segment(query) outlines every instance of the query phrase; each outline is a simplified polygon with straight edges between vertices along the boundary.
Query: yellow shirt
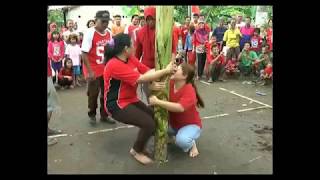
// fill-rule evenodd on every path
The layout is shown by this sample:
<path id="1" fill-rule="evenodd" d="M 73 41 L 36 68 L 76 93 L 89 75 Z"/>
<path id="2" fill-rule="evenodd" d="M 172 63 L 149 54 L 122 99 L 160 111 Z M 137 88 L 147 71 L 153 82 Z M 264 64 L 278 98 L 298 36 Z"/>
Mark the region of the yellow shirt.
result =
<path id="1" fill-rule="evenodd" d="M 115 35 L 119 33 L 123 33 L 125 29 L 125 27 L 121 25 L 120 26 L 114 25 L 113 25 L 111 29 L 112 34 Z"/>
<path id="2" fill-rule="evenodd" d="M 226 45 L 230 48 L 234 48 L 240 46 L 239 44 L 240 40 L 240 37 L 243 35 L 239 32 L 241 31 L 237 28 L 233 29 L 235 30 L 228 29 L 224 34 L 223 41 L 226 41 Z"/>

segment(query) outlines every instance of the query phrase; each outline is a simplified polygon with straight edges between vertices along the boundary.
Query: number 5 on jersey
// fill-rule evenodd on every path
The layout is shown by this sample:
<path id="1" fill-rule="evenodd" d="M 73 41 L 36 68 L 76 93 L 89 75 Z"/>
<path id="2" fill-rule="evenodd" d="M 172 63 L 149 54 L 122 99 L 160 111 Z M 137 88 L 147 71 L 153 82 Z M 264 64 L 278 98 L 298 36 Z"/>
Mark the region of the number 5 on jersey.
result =
<path id="1" fill-rule="evenodd" d="M 104 58 L 104 46 L 98 46 L 96 49 L 96 54 L 98 57 L 102 57 L 98 59 L 96 59 L 96 63 L 99 64 L 103 64 Z"/>

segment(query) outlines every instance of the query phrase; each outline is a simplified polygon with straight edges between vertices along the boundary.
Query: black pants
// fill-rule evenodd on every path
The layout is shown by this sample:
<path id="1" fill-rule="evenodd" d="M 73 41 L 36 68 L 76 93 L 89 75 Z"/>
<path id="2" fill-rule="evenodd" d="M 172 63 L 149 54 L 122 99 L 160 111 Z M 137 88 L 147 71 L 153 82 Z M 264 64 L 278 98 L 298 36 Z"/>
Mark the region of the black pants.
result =
<path id="1" fill-rule="evenodd" d="M 99 76 L 101 77 L 98 77 L 94 80 L 89 80 L 88 83 L 87 96 L 88 94 L 88 107 L 89 109 L 88 116 L 91 117 L 96 115 L 96 110 L 98 106 L 97 102 L 99 95 L 99 91 L 100 93 L 100 116 L 102 117 L 106 117 L 108 116 L 104 108 L 104 81 L 103 76 Z"/>
<path id="2" fill-rule="evenodd" d="M 206 53 L 196 53 L 197 57 L 198 74 L 199 77 L 202 77 L 204 69 L 204 68 L 206 61 Z"/>
<path id="3" fill-rule="evenodd" d="M 58 79 L 58 84 L 63 87 L 64 86 L 68 86 L 72 85 L 73 81 L 72 79 L 71 81 L 66 78 L 62 78 L 64 79 Z"/>
<path id="4" fill-rule="evenodd" d="M 123 109 L 112 113 L 112 117 L 116 120 L 123 123 L 132 125 L 136 126 L 140 128 L 138 135 L 133 147 L 134 150 L 139 153 L 143 151 L 150 137 L 154 134 L 156 126 L 155 120 L 154 119 L 153 110 L 145 105 L 143 102 L 139 101 L 140 102 L 134 103 L 129 105 Z"/>

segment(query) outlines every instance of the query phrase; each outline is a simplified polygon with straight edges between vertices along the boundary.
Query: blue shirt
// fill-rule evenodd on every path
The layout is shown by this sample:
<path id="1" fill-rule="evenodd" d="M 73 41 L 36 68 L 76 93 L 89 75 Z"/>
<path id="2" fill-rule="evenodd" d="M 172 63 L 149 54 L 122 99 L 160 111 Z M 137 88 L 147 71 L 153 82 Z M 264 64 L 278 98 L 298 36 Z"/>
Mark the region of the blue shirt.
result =
<path id="1" fill-rule="evenodd" d="M 213 34 L 214 35 L 216 36 L 217 40 L 217 42 L 219 42 L 223 41 L 223 38 L 225 31 L 228 29 L 224 27 L 218 27 L 214 29 Z"/>
<path id="2" fill-rule="evenodd" d="M 193 48 L 192 40 L 192 36 L 189 32 L 186 37 L 185 46 L 184 45 L 184 50 L 192 50 Z"/>

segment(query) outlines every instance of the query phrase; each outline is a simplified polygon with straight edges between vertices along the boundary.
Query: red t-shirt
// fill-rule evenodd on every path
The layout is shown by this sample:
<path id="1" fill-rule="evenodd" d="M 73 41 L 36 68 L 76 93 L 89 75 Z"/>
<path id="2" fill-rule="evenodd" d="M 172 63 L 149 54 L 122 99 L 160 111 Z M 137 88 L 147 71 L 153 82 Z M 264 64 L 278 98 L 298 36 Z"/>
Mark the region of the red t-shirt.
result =
<path id="1" fill-rule="evenodd" d="M 96 31 L 94 27 L 93 27 L 88 29 L 88 30 L 84 35 L 81 50 L 84 52 L 88 53 L 89 65 L 90 63 L 91 68 L 95 74 L 96 77 L 102 76 L 103 74 L 104 69 L 105 65 L 103 64 L 104 58 L 104 50 L 105 46 L 111 39 L 111 33 L 107 29 L 104 34 L 102 34 Z M 85 70 L 84 73 L 85 77 L 87 77 L 87 73 Z"/>
<path id="2" fill-rule="evenodd" d="M 63 78 L 63 76 L 69 76 L 73 77 L 73 71 L 70 69 L 61 68 L 58 75 L 58 79 L 62 80 Z"/>
<path id="3" fill-rule="evenodd" d="M 273 39 L 272 35 L 273 37 L 273 32 L 272 28 L 268 28 L 267 31 L 267 42 L 270 47 L 269 51 L 270 50 L 274 49 L 273 48 L 272 43 L 273 45 L 273 41 L 272 37 Z"/>
<path id="4" fill-rule="evenodd" d="M 272 72 L 272 67 L 266 67 L 265 70 L 264 70 L 267 75 L 270 75 Z"/>
<path id="5" fill-rule="evenodd" d="M 256 52 L 261 50 L 262 44 L 262 38 L 259 36 L 253 36 L 251 39 L 251 50 L 255 51 Z"/>
<path id="6" fill-rule="evenodd" d="M 135 29 L 139 28 L 139 26 L 135 26 L 131 24 L 131 26 L 130 24 L 127 28 L 126 26 L 125 33 L 127 33 L 131 38 L 133 35 L 133 33 Z"/>
<path id="7" fill-rule="evenodd" d="M 139 62 L 137 58 L 133 56 L 131 56 L 126 63 L 115 57 L 109 60 L 105 67 L 103 76 L 104 78 L 104 106 L 109 115 L 116 111 L 124 108 L 128 105 L 132 103 L 138 102 L 139 100 L 136 93 L 138 84 L 137 83 L 138 78 L 139 80 L 140 75 L 145 73 L 150 70 L 147 66 Z"/>
<path id="8" fill-rule="evenodd" d="M 207 59 L 206 64 L 209 64 L 217 57 L 212 54 L 208 54 L 210 55 L 207 55 Z M 221 64 L 222 64 L 226 61 L 224 61 L 224 56 L 220 56 L 217 61 Z"/>
<path id="9" fill-rule="evenodd" d="M 195 90 L 192 85 L 192 84 L 189 83 L 185 85 L 175 93 L 174 90 L 174 81 L 171 80 L 170 82 L 169 101 L 181 104 L 184 108 L 185 112 L 169 112 L 169 122 L 171 127 L 175 129 L 179 129 L 184 126 L 192 124 L 198 125 L 202 129 L 202 125 L 200 117 L 198 112 L 196 108 L 197 102 L 197 100 Z"/>

